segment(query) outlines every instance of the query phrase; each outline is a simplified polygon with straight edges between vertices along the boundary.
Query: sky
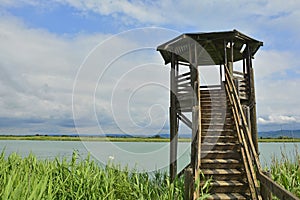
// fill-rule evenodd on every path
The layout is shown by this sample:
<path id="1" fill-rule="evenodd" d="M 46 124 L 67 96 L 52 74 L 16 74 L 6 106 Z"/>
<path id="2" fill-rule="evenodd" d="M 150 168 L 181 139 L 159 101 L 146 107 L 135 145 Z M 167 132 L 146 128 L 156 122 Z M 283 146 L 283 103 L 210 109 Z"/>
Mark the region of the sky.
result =
<path id="1" fill-rule="evenodd" d="M 0 134 L 40 134 L 63 133 L 95 134 L 104 133 L 147 134 L 168 133 L 169 68 L 165 66 L 160 54 L 156 50 L 157 46 L 183 33 L 194 32 L 226 31 L 236 29 L 265 43 L 258 52 L 253 61 L 255 72 L 258 125 L 260 131 L 287 129 L 300 129 L 300 61 L 299 57 L 300 53 L 300 0 L 256 0 L 250 1 L 240 0 L 166 1 L 106 0 L 0 0 Z"/>

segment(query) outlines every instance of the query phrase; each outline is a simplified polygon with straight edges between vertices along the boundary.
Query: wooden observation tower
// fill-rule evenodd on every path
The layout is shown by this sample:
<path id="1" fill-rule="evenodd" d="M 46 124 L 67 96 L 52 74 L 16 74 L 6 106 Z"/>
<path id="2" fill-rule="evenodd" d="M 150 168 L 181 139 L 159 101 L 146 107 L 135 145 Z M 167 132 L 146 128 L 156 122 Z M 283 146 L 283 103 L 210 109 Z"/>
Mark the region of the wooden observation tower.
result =
<path id="1" fill-rule="evenodd" d="M 185 175 L 185 199 L 196 199 L 200 196 L 199 189 L 195 189 L 195 184 L 201 172 L 206 177 L 212 178 L 211 184 L 210 199 L 269 199 L 272 193 L 281 199 L 298 199 L 290 193 L 280 187 L 261 168 L 258 155 L 257 127 L 254 76 L 252 61 L 256 53 L 263 43 L 237 31 L 203 33 L 191 33 L 183 34 L 161 45 L 157 49 L 161 54 L 166 64 L 171 64 L 170 77 L 170 106 L 169 110 L 170 124 L 170 177 L 172 182 L 178 176 Z M 191 157 L 190 164 L 178 173 L 177 166 L 177 151 L 179 124 L 181 122 L 191 129 Z M 204 66 L 208 69 L 213 69 L 214 73 L 210 73 L 208 78 L 202 75 L 200 70 Z M 217 80 L 212 83 L 205 81 L 213 77 Z"/>

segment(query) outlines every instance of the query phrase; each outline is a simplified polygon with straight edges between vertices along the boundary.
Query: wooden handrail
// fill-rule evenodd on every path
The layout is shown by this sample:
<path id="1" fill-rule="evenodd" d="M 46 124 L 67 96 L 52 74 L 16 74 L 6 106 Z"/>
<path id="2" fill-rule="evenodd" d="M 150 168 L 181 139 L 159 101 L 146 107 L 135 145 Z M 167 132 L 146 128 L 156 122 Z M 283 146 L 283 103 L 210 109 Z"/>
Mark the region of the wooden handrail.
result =
<path id="1" fill-rule="evenodd" d="M 249 149 L 248 145 L 250 142 L 250 148 L 251 146 L 251 139 L 249 143 L 249 137 L 246 139 L 244 132 L 250 131 L 248 129 L 244 130 L 244 127 L 247 127 L 247 125 L 240 101 L 239 101 L 236 89 L 233 82 L 232 77 L 229 76 L 228 68 L 224 68 L 226 69 L 225 74 L 225 79 L 226 83 L 225 87 L 230 101 L 232 104 L 232 109 L 239 140 L 243 145 L 242 151 L 243 157 L 247 178 L 249 181 L 249 186 L 252 199 L 261 199 L 261 196 L 259 195 L 258 186 L 259 188 L 256 178 L 255 173 L 256 175 L 255 170 L 253 164 L 252 158 L 256 156 L 255 153 L 256 153 L 255 148 L 253 152 Z M 253 154 L 254 151 L 254 156 Z"/>
<path id="2" fill-rule="evenodd" d="M 228 69 L 225 66 L 225 78 L 226 84 L 225 86 L 229 99 L 233 106 L 232 108 L 236 126 L 239 138 L 242 142 L 245 149 L 244 153 L 247 158 L 245 159 L 245 163 L 247 163 L 250 168 L 245 170 L 250 170 L 252 176 L 256 174 L 253 171 L 253 166 L 255 166 L 257 171 L 257 177 L 261 184 L 265 187 L 276 196 L 281 199 L 300 200 L 297 197 L 278 184 L 264 173 L 259 162 L 259 158 L 252 140 L 251 134 L 248 127 L 245 115 L 244 114 L 241 103 L 240 103 L 237 91 L 234 85 L 233 78 Z M 256 189 L 257 187 L 256 177 L 251 177 L 251 178 Z M 256 193 L 254 197 L 255 198 L 261 199 L 259 193 Z M 239 121 L 242 124 L 238 124 Z M 248 143 L 250 146 L 249 148 Z M 251 191 L 251 186 L 250 189 Z"/>

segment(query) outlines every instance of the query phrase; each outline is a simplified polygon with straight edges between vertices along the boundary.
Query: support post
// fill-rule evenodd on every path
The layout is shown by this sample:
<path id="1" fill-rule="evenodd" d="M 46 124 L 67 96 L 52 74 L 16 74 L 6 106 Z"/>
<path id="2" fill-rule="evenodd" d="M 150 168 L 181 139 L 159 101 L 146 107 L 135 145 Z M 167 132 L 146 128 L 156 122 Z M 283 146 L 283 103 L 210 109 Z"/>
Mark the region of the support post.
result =
<path id="1" fill-rule="evenodd" d="M 195 44 L 195 52 L 194 56 L 195 63 L 191 65 L 190 69 L 191 71 L 191 84 L 194 90 L 193 104 L 192 113 L 192 133 L 191 154 L 191 165 L 193 172 L 193 184 L 194 186 L 196 180 L 199 179 L 199 174 L 201 159 L 201 116 L 200 95 L 200 89 L 199 74 L 197 66 L 198 66 L 197 55 L 197 44 Z M 199 190 L 197 187 L 193 195 L 193 199 L 198 199 L 199 195 Z"/>
<path id="2" fill-rule="evenodd" d="M 250 79 L 251 87 L 250 85 L 251 89 L 250 105 L 250 115 L 251 123 L 250 128 L 251 126 L 252 139 L 257 153 L 258 151 L 258 135 L 257 124 L 256 107 L 255 87 L 254 82 L 254 70 L 252 67 L 250 70 L 250 75 L 251 81 Z"/>
<path id="3" fill-rule="evenodd" d="M 184 184 L 185 184 L 184 197 L 185 200 L 191 200 L 193 199 L 194 187 L 193 178 L 193 174 L 192 167 L 191 169 L 190 167 L 186 169 L 184 175 L 185 175 L 185 179 Z"/>
<path id="4" fill-rule="evenodd" d="M 169 112 L 170 124 L 170 164 L 169 169 L 170 177 L 170 181 L 173 182 L 176 176 L 177 172 L 177 154 L 178 134 L 178 124 L 176 108 L 176 66 L 175 68 L 176 62 L 176 58 L 174 53 L 172 53 L 171 69 L 170 74 L 170 108 Z"/>

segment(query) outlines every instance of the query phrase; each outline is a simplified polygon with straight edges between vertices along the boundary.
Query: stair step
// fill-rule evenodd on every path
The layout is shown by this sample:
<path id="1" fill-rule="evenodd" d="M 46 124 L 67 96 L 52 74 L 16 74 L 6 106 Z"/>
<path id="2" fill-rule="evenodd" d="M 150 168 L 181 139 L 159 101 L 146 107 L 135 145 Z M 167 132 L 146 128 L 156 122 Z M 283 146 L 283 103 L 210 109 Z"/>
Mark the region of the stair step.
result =
<path id="1" fill-rule="evenodd" d="M 201 141 L 204 143 L 218 143 L 229 142 L 227 143 L 237 142 L 237 140 L 238 140 L 236 136 L 230 135 L 226 134 L 228 135 L 221 135 L 222 132 L 221 131 L 219 135 L 208 135 L 210 134 L 205 135 L 203 134 L 201 138 Z"/>
<path id="2" fill-rule="evenodd" d="M 239 152 L 231 150 L 213 150 L 209 151 L 201 151 L 201 158 L 212 159 L 219 159 L 217 158 L 224 159 L 228 158 L 235 159 L 239 159 L 240 157 L 240 156 Z"/>
<path id="3" fill-rule="evenodd" d="M 249 195 L 237 193 L 218 193 L 216 194 L 211 194 L 210 197 L 207 198 L 207 200 L 244 200 L 249 199 Z"/>
<path id="4" fill-rule="evenodd" d="M 226 137 L 224 136 L 232 137 L 233 133 L 235 136 L 236 131 L 232 129 L 220 129 L 222 128 L 216 129 L 218 128 L 213 129 L 209 128 L 211 129 L 203 129 L 202 132 L 202 136 L 205 136 L 206 134 L 213 134 L 210 136 L 215 137 L 216 137 L 220 135 L 221 137 L 221 134 L 225 134 L 222 136 Z M 206 135 L 208 136 L 210 135 Z"/>
<path id="5" fill-rule="evenodd" d="M 203 174 L 207 175 L 211 175 L 222 174 L 229 175 L 236 174 L 240 175 L 244 172 L 239 171 L 241 170 L 235 169 L 201 169 Z"/>
<path id="6" fill-rule="evenodd" d="M 240 161 L 236 159 L 203 159 L 202 158 L 201 163 L 212 164 L 235 164 L 240 163 Z"/>
<path id="7" fill-rule="evenodd" d="M 216 181 L 212 181 L 210 184 L 212 188 L 211 188 L 210 192 L 213 193 L 222 193 L 227 192 L 225 193 L 238 192 L 242 192 L 244 193 L 249 192 L 249 187 L 247 183 L 236 180 L 218 180 Z"/>
<path id="8" fill-rule="evenodd" d="M 233 123 L 232 120 L 233 119 L 229 116 L 224 117 L 226 116 L 225 115 L 223 116 L 203 116 L 202 114 L 201 122 L 204 123 Z"/>
<path id="9" fill-rule="evenodd" d="M 246 178 L 245 174 L 243 170 L 233 168 L 229 169 L 224 168 L 222 169 L 208 169 L 204 169 L 203 167 L 202 172 L 206 178 L 211 178 L 214 180 L 246 180 Z"/>
<path id="10" fill-rule="evenodd" d="M 211 150 L 209 151 L 216 150 L 231 150 L 236 151 L 240 148 L 240 144 L 236 143 L 206 143 L 206 142 L 201 144 L 201 151 L 206 151 Z"/>
<path id="11" fill-rule="evenodd" d="M 206 97 L 209 96 L 213 96 L 226 97 L 226 92 L 225 91 L 215 92 L 210 91 L 204 92 L 201 91 L 200 94 L 200 96 Z"/>
<path id="12" fill-rule="evenodd" d="M 211 101 L 211 99 L 209 98 L 202 98 L 201 101 L 201 105 L 217 104 L 218 103 L 228 105 L 225 103 L 229 103 L 230 102 L 229 99 L 225 98 L 220 99 L 220 101 Z"/>
<path id="13" fill-rule="evenodd" d="M 206 159 L 219 159 L 217 158 L 226 159 L 228 158 L 233 159 L 238 159 L 240 158 L 240 154 L 237 152 L 231 150 L 221 151 L 216 150 L 212 151 L 202 151 L 201 154 L 201 158 Z"/>
<path id="14" fill-rule="evenodd" d="M 225 150 L 221 151 L 217 150 L 213 150 L 211 151 L 201 151 L 201 158 L 207 158 L 205 159 L 211 158 L 215 159 L 219 158 L 224 159 L 228 158 L 235 159 L 239 159 L 240 157 L 240 156 L 239 152 L 230 150 Z"/>

